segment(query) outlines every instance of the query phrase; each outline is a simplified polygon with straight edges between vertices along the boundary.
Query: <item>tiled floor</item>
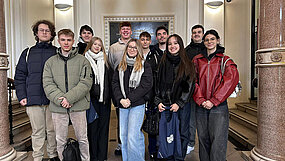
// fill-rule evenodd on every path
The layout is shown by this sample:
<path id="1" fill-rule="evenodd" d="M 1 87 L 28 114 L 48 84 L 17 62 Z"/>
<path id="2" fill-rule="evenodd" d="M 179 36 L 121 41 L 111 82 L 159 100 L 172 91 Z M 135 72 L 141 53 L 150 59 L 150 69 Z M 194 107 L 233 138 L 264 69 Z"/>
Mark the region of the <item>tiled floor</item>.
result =
<path id="1" fill-rule="evenodd" d="M 111 115 L 111 119 L 109 137 L 109 143 L 108 160 L 111 161 L 122 161 L 121 156 L 116 156 L 114 155 L 114 151 L 117 145 L 116 139 L 117 141 L 116 129 L 116 125 L 117 121 L 115 113 L 115 110 L 112 110 Z M 227 153 L 227 161 L 243 161 L 243 160 L 240 154 L 241 154 L 241 151 L 239 151 L 235 150 L 236 147 L 230 142 L 228 142 Z M 197 137 L 196 139 L 196 143 L 194 151 L 191 152 L 185 159 L 185 161 L 199 161 L 198 144 Z M 31 152 L 27 153 L 29 154 L 28 158 L 23 161 L 32 161 L 32 159 Z M 70 136 L 68 137 L 74 137 L 73 130 L 71 126 L 69 132 Z M 147 147 L 146 149 L 146 160 L 149 160 L 149 156 L 147 154 Z M 147 146 L 147 135 L 145 135 L 146 144 Z"/>

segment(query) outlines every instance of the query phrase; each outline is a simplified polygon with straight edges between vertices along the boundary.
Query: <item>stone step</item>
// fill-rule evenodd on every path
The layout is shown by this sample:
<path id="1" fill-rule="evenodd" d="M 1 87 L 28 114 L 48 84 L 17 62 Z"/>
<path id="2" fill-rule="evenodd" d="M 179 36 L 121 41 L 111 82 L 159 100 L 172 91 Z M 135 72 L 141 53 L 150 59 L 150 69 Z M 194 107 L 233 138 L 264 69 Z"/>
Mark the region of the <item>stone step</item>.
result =
<path id="1" fill-rule="evenodd" d="M 237 110 L 238 109 L 242 111 L 250 114 L 254 116 L 257 116 L 257 106 L 256 104 L 248 103 L 236 103 Z"/>
<path id="2" fill-rule="evenodd" d="M 19 108 L 24 107 L 22 106 L 21 106 L 18 100 L 12 100 L 12 104 L 13 110 Z"/>
<path id="3" fill-rule="evenodd" d="M 240 124 L 234 120 L 232 119 L 230 119 L 229 124 L 229 135 L 234 139 L 240 143 L 245 147 L 250 150 L 256 145 L 257 141 L 257 136 L 256 132 Z"/>
<path id="4" fill-rule="evenodd" d="M 16 127 L 13 127 L 12 131 L 14 136 L 20 134 L 22 134 L 20 133 L 26 130 L 31 129 L 31 125 L 29 121 L 28 121 L 26 122 L 25 122 Z"/>
<path id="5" fill-rule="evenodd" d="M 240 124 L 256 132 L 257 132 L 257 117 L 247 113 L 239 110 L 237 109 L 231 109 L 230 111 L 229 109 L 230 119 L 234 120 Z"/>
<path id="6" fill-rule="evenodd" d="M 19 108 L 13 109 L 12 114 L 13 121 L 24 118 L 24 117 L 28 117 L 26 111 L 26 107 L 23 107 Z"/>
<path id="7" fill-rule="evenodd" d="M 30 129 L 32 128 L 28 129 L 24 131 L 17 135 L 15 135 L 13 141 L 14 139 L 14 144 L 11 145 L 15 148 L 15 150 L 19 151 L 23 151 L 27 149 L 27 148 L 31 146 L 31 139 L 32 129 Z"/>

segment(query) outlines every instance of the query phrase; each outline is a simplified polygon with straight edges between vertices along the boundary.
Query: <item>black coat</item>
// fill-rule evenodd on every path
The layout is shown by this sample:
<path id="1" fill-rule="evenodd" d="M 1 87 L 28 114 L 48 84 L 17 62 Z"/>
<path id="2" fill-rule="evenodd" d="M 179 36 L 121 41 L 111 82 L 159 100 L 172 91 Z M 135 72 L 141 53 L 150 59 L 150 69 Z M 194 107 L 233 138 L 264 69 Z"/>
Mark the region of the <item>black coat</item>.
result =
<path id="1" fill-rule="evenodd" d="M 83 54 L 87 46 L 87 43 L 84 43 L 80 42 L 77 44 L 78 50 L 78 52 L 79 54 Z"/>
<path id="2" fill-rule="evenodd" d="M 197 55 L 201 53 L 201 52 L 205 47 L 202 41 L 202 43 L 194 43 L 192 40 L 191 42 L 185 49 L 187 56 L 190 58 L 191 62 L 193 58 Z"/>
<path id="3" fill-rule="evenodd" d="M 163 103 L 165 106 L 169 106 L 175 103 L 181 108 L 184 107 L 185 103 L 189 102 L 190 99 L 193 94 L 195 85 L 194 81 L 191 81 L 189 77 L 185 77 L 185 76 L 179 80 L 175 80 L 177 77 L 177 72 L 179 63 L 175 65 L 166 57 L 164 61 L 160 63 L 158 71 L 158 77 L 156 90 L 156 94 L 154 102 L 157 107 L 159 103 Z"/>
<path id="4" fill-rule="evenodd" d="M 123 77 L 124 83 L 124 88 L 126 96 L 131 102 L 131 103 L 130 107 L 134 107 L 140 105 L 145 104 L 146 101 L 144 97 L 151 89 L 153 84 L 153 78 L 152 74 L 151 67 L 146 61 L 144 64 L 144 73 L 142 74 L 139 86 L 136 88 L 130 88 L 129 85 L 129 80 L 133 67 L 131 66 L 127 66 L 127 68 L 125 72 L 124 73 L 124 79 Z M 114 96 L 115 102 L 117 102 L 117 107 L 123 108 L 121 107 L 124 107 L 120 104 L 120 100 L 125 98 L 124 97 L 121 91 L 119 78 L 119 74 L 118 67 L 114 72 L 112 83 L 113 92 Z"/>
<path id="5" fill-rule="evenodd" d="M 146 62 L 150 64 L 151 66 L 153 77 L 153 86 L 152 88 L 145 97 L 145 100 L 149 102 L 150 107 L 154 107 L 154 103 L 155 89 L 157 85 L 156 83 L 157 81 L 158 66 L 160 62 L 161 58 L 161 57 L 156 51 L 152 50 L 148 53 L 148 54 L 146 58 Z"/>
<path id="6" fill-rule="evenodd" d="M 52 56 L 56 54 L 56 47 L 54 46 L 50 43 L 43 42 L 41 43 L 36 43 L 36 45 L 30 48 L 25 49 L 22 53 L 20 57 L 17 65 L 14 79 L 15 79 L 16 94 L 19 101 L 20 101 L 25 98 L 27 98 L 27 106 L 36 105 L 48 105 L 49 101 L 46 96 L 43 88 L 42 81 L 43 70 L 45 62 Z M 29 53 L 27 57 L 27 52 Z"/>
<path id="7" fill-rule="evenodd" d="M 159 44 L 158 43 L 155 45 L 150 45 L 150 49 L 151 51 L 155 51 L 160 57 L 162 57 L 164 52 L 159 48 Z"/>
<path id="8" fill-rule="evenodd" d="M 104 82 L 103 100 L 103 104 L 105 105 L 109 105 L 111 104 L 112 92 L 111 84 L 112 80 L 113 70 L 110 66 L 109 64 L 108 68 L 105 64 Z M 91 101 L 96 110 L 95 104 L 97 104 L 94 102 L 98 102 L 100 97 L 100 87 L 99 83 L 98 85 L 95 84 L 95 80 L 93 78 L 93 84 L 90 91 Z"/>

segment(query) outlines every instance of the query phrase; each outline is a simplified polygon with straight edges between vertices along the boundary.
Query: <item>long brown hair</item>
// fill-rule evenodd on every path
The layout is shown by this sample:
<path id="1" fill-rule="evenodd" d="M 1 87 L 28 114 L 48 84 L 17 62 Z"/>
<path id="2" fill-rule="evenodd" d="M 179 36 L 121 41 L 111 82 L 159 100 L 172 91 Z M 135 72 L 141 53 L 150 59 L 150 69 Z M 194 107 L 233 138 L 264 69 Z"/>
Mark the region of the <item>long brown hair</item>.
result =
<path id="1" fill-rule="evenodd" d="M 127 63 L 126 59 L 128 52 L 128 47 L 130 43 L 130 42 L 134 42 L 136 43 L 137 51 L 138 52 L 136 58 L 136 60 L 134 66 L 134 70 L 137 71 L 141 70 L 142 68 L 142 62 L 144 58 L 143 57 L 142 47 L 140 42 L 138 41 L 140 40 L 135 39 L 131 39 L 127 44 L 125 49 L 124 52 L 123 56 L 118 68 L 119 69 L 121 68 L 124 72 L 127 68 Z"/>
<path id="2" fill-rule="evenodd" d="M 190 60 L 186 54 L 186 52 L 184 48 L 183 40 L 182 39 L 179 35 L 175 34 L 169 36 L 166 42 L 166 53 L 162 55 L 161 63 L 165 63 L 166 58 L 166 54 L 170 54 L 169 50 L 168 49 L 169 38 L 174 37 L 179 45 L 180 49 L 179 48 L 178 54 L 180 57 L 180 62 L 178 67 L 178 71 L 177 75 L 176 80 L 177 81 L 183 78 L 184 76 L 189 77 L 190 80 L 193 81 L 194 81 L 196 76 L 195 71 L 194 64 Z"/>
<path id="3" fill-rule="evenodd" d="M 107 67 L 108 68 L 109 68 L 108 57 L 105 51 L 105 50 L 102 39 L 98 37 L 92 37 L 92 38 L 88 44 L 87 45 L 83 54 L 84 56 L 86 52 L 91 49 L 92 46 L 96 40 L 99 40 L 101 44 L 101 51 L 103 52 L 104 58 L 104 62 Z"/>

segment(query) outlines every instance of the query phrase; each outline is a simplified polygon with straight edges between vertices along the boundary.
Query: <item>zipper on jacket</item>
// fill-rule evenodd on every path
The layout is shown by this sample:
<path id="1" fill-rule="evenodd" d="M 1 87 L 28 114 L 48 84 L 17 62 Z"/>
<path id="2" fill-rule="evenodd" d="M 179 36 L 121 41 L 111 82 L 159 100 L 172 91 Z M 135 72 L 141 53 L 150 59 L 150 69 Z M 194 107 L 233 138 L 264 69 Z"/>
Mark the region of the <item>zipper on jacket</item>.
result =
<path id="1" fill-rule="evenodd" d="M 67 62 L 65 59 L 64 63 L 64 67 L 65 79 L 65 84 L 66 92 L 68 92 L 68 80 L 67 67 Z"/>
<path id="2" fill-rule="evenodd" d="M 67 67 L 67 60 L 64 60 L 64 66 L 65 80 L 65 84 L 66 92 L 68 92 L 68 80 Z M 67 112 L 69 115 L 69 108 L 67 108 Z"/>
<path id="3" fill-rule="evenodd" d="M 208 60 L 208 67 L 207 78 L 207 99 L 211 98 L 208 96 L 209 94 L 209 76 L 210 64 L 210 60 Z"/>

